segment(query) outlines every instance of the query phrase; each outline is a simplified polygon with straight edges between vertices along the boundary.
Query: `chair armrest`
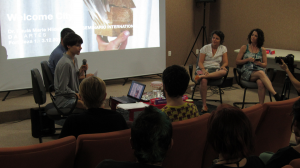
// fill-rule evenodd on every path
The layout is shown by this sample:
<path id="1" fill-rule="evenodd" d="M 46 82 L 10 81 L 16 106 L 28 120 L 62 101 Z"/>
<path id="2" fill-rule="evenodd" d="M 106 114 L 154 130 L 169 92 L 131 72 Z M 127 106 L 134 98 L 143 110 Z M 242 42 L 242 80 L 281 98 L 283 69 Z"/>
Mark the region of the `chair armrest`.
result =
<path id="1" fill-rule="evenodd" d="M 195 82 L 193 76 L 193 65 L 191 63 L 189 66 L 189 71 L 190 77 L 193 82 Z"/>
<path id="2" fill-rule="evenodd" d="M 237 83 L 240 85 L 240 80 L 241 72 L 240 68 L 235 68 L 233 69 L 234 75 L 234 77 Z"/>
<path id="3" fill-rule="evenodd" d="M 222 82 L 226 81 L 229 71 L 229 67 L 227 66 L 226 65 L 227 72 L 225 76 L 224 77 L 224 81 Z"/>
<path id="4" fill-rule="evenodd" d="M 50 95 L 53 105 L 59 114 L 63 116 L 67 116 L 71 114 L 72 114 L 72 113 L 74 110 L 77 104 L 78 98 L 78 96 L 74 93 L 68 93 L 60 94 L 53 96 L 51 92 L 50 93 L 49 91 Z M 75 97 L 76 99 L 74 104 L 71 108 L 69 112 L 66 114 L 65 114 L 59 109 L 55 103 L 55 101 L 56 97 L 60 97 L 58 96 L 64 96 Z M 51 87 L 50 85 L 49 89 Z"/>

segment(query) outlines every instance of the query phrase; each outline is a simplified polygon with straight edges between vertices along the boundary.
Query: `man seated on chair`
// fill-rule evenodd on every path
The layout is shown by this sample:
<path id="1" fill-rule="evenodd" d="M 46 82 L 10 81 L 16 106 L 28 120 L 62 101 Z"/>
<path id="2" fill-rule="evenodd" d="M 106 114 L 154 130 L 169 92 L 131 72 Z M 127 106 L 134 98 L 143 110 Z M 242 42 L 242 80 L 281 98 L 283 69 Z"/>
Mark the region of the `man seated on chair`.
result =
<path id="1" fill-rule="evenodd" d="M 67 50 L 64 46 L 63 38 L 67 36 L 67 35 L 71 33 L 75 33 L 72 29 L 68 28 L 64 28 L 61 32 L 61 39 L 59 45 L 54 49 L 50 55 L 48 62 L 49 66 L 50 69 L 53 75 L 54 75 L 56 67 L 59 61 L 63 56 L 63 54 L 67 52 Z M 79 79 L 84 79 L 85 77 L 85 75 L 82 73 L 79 77 Z M 94 76 L 91 74 L 87 74 L 86 76 L 88 77 L 90 76 Z"/>
<path id="2" fill-rule="evenodd" d="M 63 38 L 70 33 L 76 33 L 71 29 L 69 28 L 65 28 L 61 31 L 60 35 L 61 33 L 61 39 L 59 45 L 54 49 L 50 55 L 48 63 L 49 63 L 49 67 L 53 75 L 54 75 L 55 69 L 58 62 L 66 51 L 66 49 L 64 47 L 63 42 Z"/>
<path id="3" fill-rule="evenodd" d="M 192 118 L 199 116 L 199 113 L 197 107 L 192 103 L 187 103 L 183 101 L 182 97 L 186 91 L 188 87 L 190 79 L 189 75 L 185 68 L 182 67 L 177 65 L 172 65 L 164 70 L 162 77 L 164 95 L 165 95 L 167 102 L 166 106 L 162 108 L 162 111 L 167 114 L 167 115 L 171 120 L 172 122 L 177 121 L 179 121 Z"/>
<path id="4" fill-rule="evenodd" d="M 128 127 L 125 120 L 121 114 L 111 110 L 104 109 L 104 103 L 106 96 L 106 87 L 105 82 L 101 79 L 95 76 L 84 79 L 79 86 L 79 96 L 84 103 L 88 110 L 80 114 L 74 114 L 68 117 L 65 122 L 61 131 L 60 138 L 72 135 L 76 137 L 76 138 L 81 134 L 103 133 L 128 129 Z"/>
<path id="5" fill-rule="evenodd" d="M 122 162 L 111 160 L 105 160 L 100 163 L 96 168 L 112 168 L 110 167 L 119 168 L 160 168 L 168 150 L 172 147 L 173 143 L 172 136 L 172 126 L 171 122 L 167 116 L 162 112 L 158 109 L 152 106 L 149 106 L 143 111 L 133 123 L 131 130 L 131 136 L 130 141 L 133 151 L 134 149 L 134 154 L 137 160 L 135 163 L 131 162 Z"/>

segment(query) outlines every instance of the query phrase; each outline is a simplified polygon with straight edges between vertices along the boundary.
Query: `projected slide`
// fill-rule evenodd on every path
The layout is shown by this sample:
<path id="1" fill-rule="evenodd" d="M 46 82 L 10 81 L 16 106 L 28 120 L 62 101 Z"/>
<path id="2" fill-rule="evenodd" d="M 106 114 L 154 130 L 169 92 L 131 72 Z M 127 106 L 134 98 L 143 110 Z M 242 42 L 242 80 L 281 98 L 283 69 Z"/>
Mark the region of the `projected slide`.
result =
<path id="1" fill-rule="evenodd" d="M 83 38 L 82 48 L 81 52 L 93 52 L 110 50 L 147 48 L 160 47 L 159 3 L 159 0 L 67 0 L 0 0 L 0 9 L 1 15 L 0 19 L 1 33 L 1 45 L 7 50 L 7 59 L 12 59 L 45 56 L 49 56 L 60 42 L 60 31 L 67 27 L 72 29 Z M 125 32 L 129 37 L 124 39 Z M 101 52 L 98 54 L 101 56 Z"/>

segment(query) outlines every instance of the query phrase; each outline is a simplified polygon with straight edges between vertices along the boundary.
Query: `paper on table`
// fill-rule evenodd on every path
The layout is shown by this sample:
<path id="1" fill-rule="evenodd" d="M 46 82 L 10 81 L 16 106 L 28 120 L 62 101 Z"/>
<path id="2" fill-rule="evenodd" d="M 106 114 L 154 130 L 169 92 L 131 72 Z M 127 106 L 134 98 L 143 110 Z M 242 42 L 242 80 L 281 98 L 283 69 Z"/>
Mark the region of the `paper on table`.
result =
<path id="1" fill-rule="evenodd" d="M 137 102 L 139 103 L 134 103 L 120 104 L 117 105 L 117 108 L 121 108 L 126 110 L 131 109 L 135 109 L 148 107 L 149 105 L 142 102 Z"/>

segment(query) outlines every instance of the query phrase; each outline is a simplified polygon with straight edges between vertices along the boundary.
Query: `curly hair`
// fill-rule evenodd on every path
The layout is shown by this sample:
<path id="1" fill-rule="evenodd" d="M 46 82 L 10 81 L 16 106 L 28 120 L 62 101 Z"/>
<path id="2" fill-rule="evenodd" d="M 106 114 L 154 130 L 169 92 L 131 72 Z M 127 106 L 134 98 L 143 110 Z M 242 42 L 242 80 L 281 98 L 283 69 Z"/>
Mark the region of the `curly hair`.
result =
<path id="1" fill-rule="evenodd" d="M 167 93 L 170 97 L 181 97 L 186 92 L 190 79 L 189 75 L 185 68 L 178 65 L 173 65 L 171 66 L 166 68 L 163 72 L 162 77 L 162 81 L 164 85 L 164 88 Z"/>
<path id="2" fill-rule="evenodd" d="M 78 35 L 74 33 L 70 33 L 66 35 L 63 39 L 63 44 L 65 49 L 68 50 L 68 47 L 66 46 L 73 46 L 78 44 L 82 44 L 83 42 L 82 38 Z"/>
<path id="3" fill-rule="evenodd" d="M 263 46 L 265 40 L 264 39 L 264 34 L 262 30 L 257 28 L 252 30 L 251 31 L 249 34 L 247 39 L 249 44 L 251 44 L 251 37 L 253 32 L 256 31 L 258 35 L 257 43 L 257 47 L 260 48 Z"/>
<path id="4" fill-rule="evenodd" d="M 214 34 L 215 34 L 220 37 L 220 44 L 223 44 L 225 36 L 223 32 L 219 30 L 216 30 L 211 33 L 211 38 L 212 38 Z"/>
<path id="5" fill-rule="evenodd" d="M 252 129 L 251 124 L 247 116 L 239 109 L 228 104 L 224 104 L 219 106 L 216 111 L 213 111 L 209 119 L 208 126 L 208 141 L 212 146 L 214 150 L 223 156 L 226 161 L 231 161 L 240 158 L 248 157 L 252 153 L 253 149 L 253 140 Z"/>
<path id="6" fill-rule="evenodd" d="M 167 115 L 155 107 L 149 106 L 143 111 L 133 123 L 131 130 L 131 137 L 132 147 L 134 150 L 134 154 L 137 159 L 139 163 L 146 163 L 153 164 L 158 163 L 163 161 L 170 146 L 172 139 L 172 125 L 170 120 Z"/>

